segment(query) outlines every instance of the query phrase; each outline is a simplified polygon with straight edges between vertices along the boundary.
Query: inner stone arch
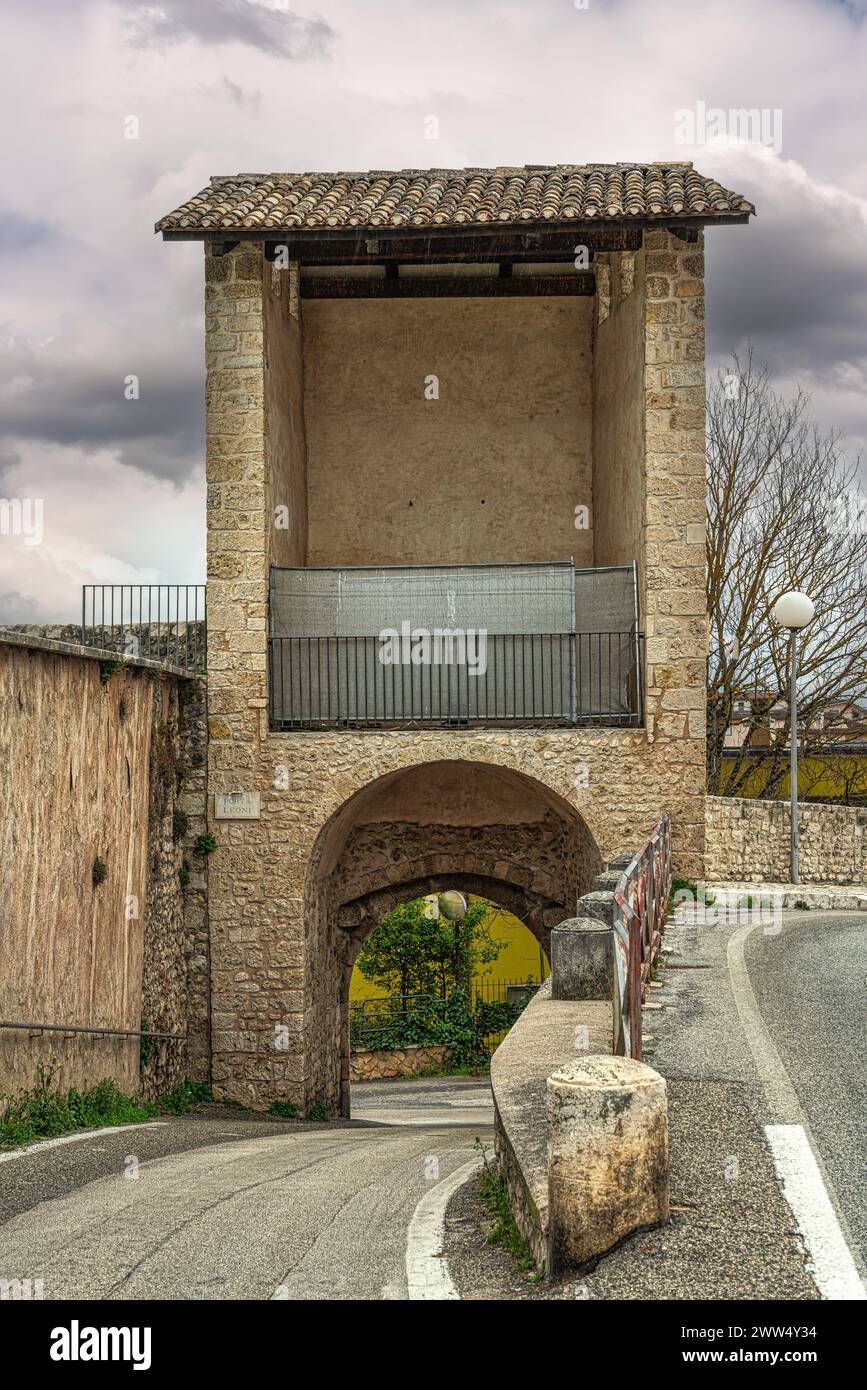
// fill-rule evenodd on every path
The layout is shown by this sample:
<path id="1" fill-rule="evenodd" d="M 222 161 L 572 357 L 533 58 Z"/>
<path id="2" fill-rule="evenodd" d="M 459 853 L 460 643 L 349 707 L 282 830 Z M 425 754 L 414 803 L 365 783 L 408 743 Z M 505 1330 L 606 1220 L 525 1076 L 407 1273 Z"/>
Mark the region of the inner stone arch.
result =
<path id="1" fill-rule="evenodd" d="M 375 779 L 343 803 L 321 830 L 309 862 L 305 895 L 305 1106 L 321 1101 L 333 1112 L 349 1114 L 349 980 L 360 946 L 382 917 L 400 901 L 453 887 L 485 897 L 515 913 L 548 951 L 552 926 L 574 914 L 577 897 L 589 889 L 603 862 L 590 827 L 574 808 L 541 781 L 499 764 L 451 759 L 409 766 Z"/>

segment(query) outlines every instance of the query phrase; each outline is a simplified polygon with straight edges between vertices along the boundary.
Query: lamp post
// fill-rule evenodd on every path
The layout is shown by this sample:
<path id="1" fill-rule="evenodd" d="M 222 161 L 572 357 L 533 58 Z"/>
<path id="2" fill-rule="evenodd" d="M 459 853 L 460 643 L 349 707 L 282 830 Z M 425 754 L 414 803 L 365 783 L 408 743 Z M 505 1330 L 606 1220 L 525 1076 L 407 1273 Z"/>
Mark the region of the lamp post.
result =
<path id="1" fill-rule="evenodd" d="M 773 614 L 778 626 L 789 629 L 791 642 L 790 703 L 790 761 L 791 883 L 798 884 L 798 818 L 797 679 L 797 633 L 811 623 L 815 615 L 815 606 L 807 595 L 799 591 L 790 591 L 783 594 L 774 605 Z"/>

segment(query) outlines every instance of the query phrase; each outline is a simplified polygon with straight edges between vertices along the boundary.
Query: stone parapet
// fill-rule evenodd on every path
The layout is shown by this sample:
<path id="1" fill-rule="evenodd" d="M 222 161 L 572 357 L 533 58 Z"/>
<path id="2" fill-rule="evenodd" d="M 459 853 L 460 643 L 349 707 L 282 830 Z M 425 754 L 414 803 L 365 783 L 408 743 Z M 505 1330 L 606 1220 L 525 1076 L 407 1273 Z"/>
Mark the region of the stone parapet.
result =
<path id="1" fill-rule="evenodd" d="M 790 875 L 790 809 L 787 801 L 777 801 L 710 796 L 706 797 L 706 842 L 705 879 L 714 882 L 788 883 Z M 867 808 L 808 803 L 799 806 L 799 879 L 804 883 L 867 885 Z"/>

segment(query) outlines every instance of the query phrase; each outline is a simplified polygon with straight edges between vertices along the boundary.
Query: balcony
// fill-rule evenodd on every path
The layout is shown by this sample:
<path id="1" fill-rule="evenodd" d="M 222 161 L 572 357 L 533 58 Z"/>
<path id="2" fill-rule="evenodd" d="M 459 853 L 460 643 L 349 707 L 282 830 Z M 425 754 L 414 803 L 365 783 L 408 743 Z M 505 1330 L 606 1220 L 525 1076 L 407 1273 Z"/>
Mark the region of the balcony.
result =
<path id="1" fill-rule="evenodd" d="M 642 635 L 639 630 L 635 565 L 587 570 L 568 563 L 540 564 L 271 569 L 270 585 L 269 682 L 271 726 L 278 730 L 610 725 L 632 727 L 642 723 Z"/>

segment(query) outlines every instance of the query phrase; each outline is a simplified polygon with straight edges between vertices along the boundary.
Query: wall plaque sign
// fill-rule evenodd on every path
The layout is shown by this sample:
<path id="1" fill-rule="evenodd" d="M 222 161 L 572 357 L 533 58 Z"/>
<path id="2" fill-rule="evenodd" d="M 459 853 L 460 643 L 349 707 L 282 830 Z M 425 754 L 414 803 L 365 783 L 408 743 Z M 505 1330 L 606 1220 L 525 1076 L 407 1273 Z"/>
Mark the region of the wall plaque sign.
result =
<path id="1" fill-rule="evenodd" d="M 215 819 L 259 820 L 260 816 L 260 793 L 256 791 L 238 791 L 232 792 L 215 794 Z"/>

